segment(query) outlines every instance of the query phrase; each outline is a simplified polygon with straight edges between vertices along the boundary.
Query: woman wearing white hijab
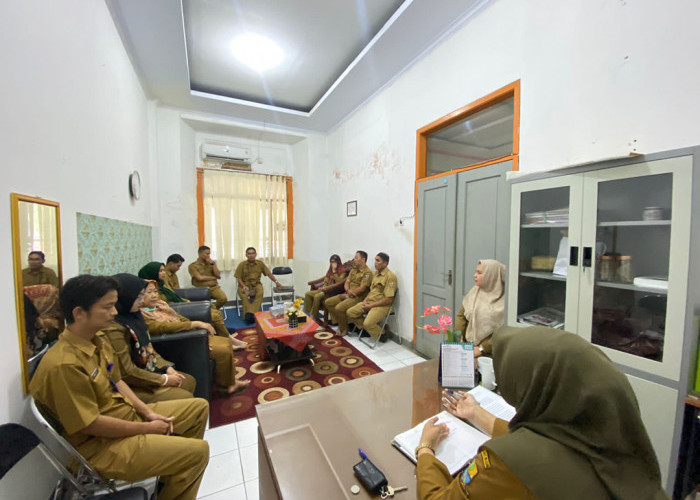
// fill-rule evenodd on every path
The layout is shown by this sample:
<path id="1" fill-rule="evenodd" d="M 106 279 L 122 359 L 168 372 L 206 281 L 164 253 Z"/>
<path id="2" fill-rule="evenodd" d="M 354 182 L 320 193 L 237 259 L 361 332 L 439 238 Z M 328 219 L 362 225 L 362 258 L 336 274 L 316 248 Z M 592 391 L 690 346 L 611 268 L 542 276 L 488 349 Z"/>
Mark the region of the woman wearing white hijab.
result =
<path id="1" fill-rule="evenodd" d="M 475 286 L 467 293 L 457 314 L 455 322 L 455 330 L 461 332 L 462 341 L 475 343 L 474 358 L 491 353 L 491 336 L 495 330 L 504 324 L 505 288 L 505 265 L 496 260 L 483 259 L 478 262 L 474 276 Z"/>

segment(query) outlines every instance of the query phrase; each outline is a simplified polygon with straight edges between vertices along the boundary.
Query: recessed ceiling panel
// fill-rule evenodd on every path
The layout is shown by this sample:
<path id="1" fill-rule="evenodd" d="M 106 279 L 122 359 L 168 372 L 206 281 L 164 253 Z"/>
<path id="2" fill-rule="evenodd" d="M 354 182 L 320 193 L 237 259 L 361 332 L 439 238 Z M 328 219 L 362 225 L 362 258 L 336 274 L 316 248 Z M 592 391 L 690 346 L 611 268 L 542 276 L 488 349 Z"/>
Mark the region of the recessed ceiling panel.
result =
<path id="1" fill-rule="evenodd" d="M 314 0 L 281 1 L 276 0 L 183 0 L 183 8 L 187 51 L 191 90 L 305 112 L 310 111 L 403 3 L 404 0 Z M 265 36 L 278 44 L 284 53 L 282 61 L 277 67 L 259 73 L 237 60 L 232 53 L 231 42 L 240 34 L 252 34 Z"/>

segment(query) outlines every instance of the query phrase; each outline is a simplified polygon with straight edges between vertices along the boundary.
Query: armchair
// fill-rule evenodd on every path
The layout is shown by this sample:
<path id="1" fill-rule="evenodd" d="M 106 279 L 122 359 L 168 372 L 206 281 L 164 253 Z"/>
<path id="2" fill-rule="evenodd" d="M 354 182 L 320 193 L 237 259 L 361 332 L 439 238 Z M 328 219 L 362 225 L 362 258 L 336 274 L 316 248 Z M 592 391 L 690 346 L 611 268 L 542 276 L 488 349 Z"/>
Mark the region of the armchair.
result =
<path id="1" fill-rule="evenodd" d="M 174 290 L 176 294 L 185 299 L 192 301 L 206 301 L 207 303 L 211 300 L 210 289 L 206 287 L 193 287 L 191 288 L 182 288 Z"/>

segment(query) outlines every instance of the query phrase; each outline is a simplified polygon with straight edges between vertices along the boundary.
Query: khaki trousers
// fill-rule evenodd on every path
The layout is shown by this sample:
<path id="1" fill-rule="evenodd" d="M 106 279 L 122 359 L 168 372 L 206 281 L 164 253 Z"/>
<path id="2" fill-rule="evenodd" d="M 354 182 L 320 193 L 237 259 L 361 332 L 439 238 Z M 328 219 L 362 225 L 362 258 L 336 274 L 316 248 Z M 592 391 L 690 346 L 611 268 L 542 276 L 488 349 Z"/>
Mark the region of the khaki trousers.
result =
<path id="1" fill-rule="evenodd" d="M 366 317 L 363 318 L 362 304 L 360 303 L 347 310 L 347 315 L 357 327 L 366 329 L 365 330 L 370 334 L 372 338 L 376 339 L 382 334 L 382 329 L 379 323 L 386 317 L 390 310 L 390 306 L 375 307 L 368 311 Z"/>
<path id="2" fill-rule="evenodd" d="M 228 337 L 216 336 L 209 336 L 210 357 L 215 363 L 215 380 L 217 384 L 223 387 L 228 387 L 235 384 L 235 360 L 230 339 Z"/>
<path id="3" fill-rule="evenodd" d="M 318 314 L 320 307 L 321 303 L 325 297 L 325 294 L 319 290 L 311 290 L 306 293 L 304 301 L 304 308 L 307 312 L 312 318 L 316 318 Z"/>
<path id="4" fill-rule="evenodd" d="M 196 381 L 193 376 L 183 373 L 185 377 L 181 387 L 151 387 L 147 388 L 129 385 L 133 392 L 145 403 L 152 403 L 193 398 L 193 393 L 196 386 Z"/>
<path id="5" fill-rule="evenodd" d="M 146 434 L 117 439 L 109 438 L 96 438 L 79 446 L 79 450 L 94 467 L 108 478 L 118 479 L 134 482 L 158 475 L 165 486 L 158 495 L 159 500 L 195 500 L 200 483 L 209 458 L 209 447 L 207 442 L 202 440 L 208 416 L 208 402 L 198 397 L 186 400 L 170 401 L 149 404 L 153 411 L 161 415 L 174 417 L 174 435 L 168 436 L 164 435 Z M 93 450 L 91 456 L 85 453 Z"/>
<path id="6" fill-rule="evenodd" d="M 338 324 L 340 331 L 348 331 L 348 316 L 345 312 L 363 300 L 359 298 L 352 298 L 342 299 L 343 294 L 341 294 L 331 297 L 326 300 L 325 305 L 334 321 Z"/>
<path id="7" fill-rule="evenodd" d="M 219 285 L 210 288 L 210 293 L 211 297 L 216 301 L 215 304 L 216 309 L 221 309 L 226 303 L 228 299 L 225 293 Z"/>
<path id="8" fill-rule="evenodd" d="M 212 320 L 211 323 L 215 330 L 217 335 L 228 337 L 230 333 L 226 327 L 224 322 L 223 315 L 220 310 L 213 308 L 211 310 L 211 316 Z"/>
<path id="9" fill-rule="evenodd" d="M 258 283 L 255 287 L 256 293 L 254 297 L 252 303 L 249 299 L 247 294 L 243 292 L 243 290 L 240 286 L 238 289 L 238 295 L 240 298 L 243 311 L 243 317 L 248 313 L 253 314 L 260 311 L 264 293 L 262 284 Z"/>

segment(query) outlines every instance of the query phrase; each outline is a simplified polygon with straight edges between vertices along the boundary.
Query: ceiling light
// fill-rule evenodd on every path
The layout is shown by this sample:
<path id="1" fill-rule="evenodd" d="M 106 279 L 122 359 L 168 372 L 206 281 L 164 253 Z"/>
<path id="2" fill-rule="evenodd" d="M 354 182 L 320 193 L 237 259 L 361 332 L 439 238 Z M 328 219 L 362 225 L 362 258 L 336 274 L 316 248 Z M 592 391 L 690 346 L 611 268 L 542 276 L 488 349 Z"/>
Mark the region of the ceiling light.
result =
<path id="1" fill-rule="evenodd" d="M 279 65 L 283 58 L 284 54 L 280 47 L 272 40 L 264 36 L 253 34 L 245 34 L 235 38 L 231 44 L 231 49 L 235 57 L 244 64 L 259 72 L 265 71 Z"/>

